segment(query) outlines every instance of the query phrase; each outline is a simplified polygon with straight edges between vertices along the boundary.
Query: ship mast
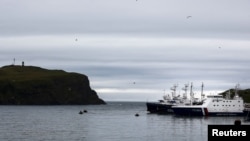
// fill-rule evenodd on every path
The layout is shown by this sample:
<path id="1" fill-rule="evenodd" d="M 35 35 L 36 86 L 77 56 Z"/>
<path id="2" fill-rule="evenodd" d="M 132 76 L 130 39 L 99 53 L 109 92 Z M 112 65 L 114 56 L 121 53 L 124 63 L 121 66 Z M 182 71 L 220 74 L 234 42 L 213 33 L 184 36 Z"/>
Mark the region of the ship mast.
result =
<path id="1" fill-rule="evenodd" d="M 202 81 L 201 90 L 201 100 L 205 98 L 204 97 L 203 91 L 204 85 Z"/>
<path id="2" fill-rule="evenodd" d="M 169 89 L 173 90 L 172 94 L 172 98 L 175 98 L 176 96 L 176 92 L 177 84 L 174 85 L 174 86 Z"/>
<path id="3" fill-rule="evenodd" d="M 230 99 L 231 98 L 231 94 L 230 90 L 229 90 L 226 95 L 226 99 Z"/>
<path id="4" fill-rule="evenodd" d="M 186 84 L 185 83 L 184 88 L 182 88 L 185 92 L 183 95 L 183 99 L 187 99 L 187 96 L 188 84 Z"/>
<path id="5" fill-rule="evenodd" d="M 239 99 L 238 91 L 239 87 L 239 84 L 236 84 L 235 88 L 235 92 L 234 99 Z"/>
<path id="6" fill-rule="evenodd" d="M 194 98 L 192 89 L 193 87 L 193 83 L 191 81 L 190 92 L 190 102 L 192 103 L 190 103 L 192 106 L 193 100 Z"/>

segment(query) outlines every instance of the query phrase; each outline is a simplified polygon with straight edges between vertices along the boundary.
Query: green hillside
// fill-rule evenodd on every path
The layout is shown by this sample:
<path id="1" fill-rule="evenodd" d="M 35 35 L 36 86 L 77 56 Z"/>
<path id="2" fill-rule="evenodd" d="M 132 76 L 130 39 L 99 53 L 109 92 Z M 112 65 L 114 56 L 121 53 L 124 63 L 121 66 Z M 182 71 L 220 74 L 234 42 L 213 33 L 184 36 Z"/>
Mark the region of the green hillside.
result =
<path id="1" fill-rule="evenodd" d="M 77 73 L 72 73 L 66 72 L 62 70 L 50 70 L 38 67 L 32 66 L 16 66 L 13 65 L 9 66 L 3 66 L 0 70 L 0 104 L 5 105 L 64 105 L 87 104 L 106 104 L 103 100 L 99 98 L 96 92 L 90 88 L 88 77 L 85 75 Z"/>
<path id="2" fill-rule="evenodd" d="M 238 90 L 238 95 L 243 98 L 244 102 L 246 103 L 250 103 L 250 89 L 247 89 L 243 90 Z M 234 89 L 230 89 L 231 98 L 233 98 L 235 94 L 235 90 Z M 225 96 L 229 90 L 224 91 L 226 92 L 220 93 L 224 96 Z"/>

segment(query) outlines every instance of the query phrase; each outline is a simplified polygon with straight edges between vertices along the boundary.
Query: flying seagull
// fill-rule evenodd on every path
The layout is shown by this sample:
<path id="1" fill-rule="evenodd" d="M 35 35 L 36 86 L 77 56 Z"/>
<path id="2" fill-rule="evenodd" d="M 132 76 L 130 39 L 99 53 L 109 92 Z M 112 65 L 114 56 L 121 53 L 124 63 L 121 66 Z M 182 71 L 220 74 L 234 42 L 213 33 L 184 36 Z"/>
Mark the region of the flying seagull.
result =
<path id="1" fill-rule="evenodd" d="M 187 16 L 186 18 L 188 19 L 192 17 L 193 16 Z"/>

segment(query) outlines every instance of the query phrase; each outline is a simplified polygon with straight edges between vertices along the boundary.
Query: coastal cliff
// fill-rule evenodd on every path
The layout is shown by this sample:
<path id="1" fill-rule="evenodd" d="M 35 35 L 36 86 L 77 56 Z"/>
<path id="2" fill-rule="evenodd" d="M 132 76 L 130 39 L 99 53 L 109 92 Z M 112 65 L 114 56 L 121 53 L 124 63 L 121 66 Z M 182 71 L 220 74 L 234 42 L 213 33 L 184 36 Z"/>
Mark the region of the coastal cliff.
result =
<path id="1" fill-rule="evenodd" d="M 101 99 L 100 99 L 95 91 L 91 89 L 88 78 L 87 76 L 82 74 L 70 72 L 66 72 L 62 70 L 50 70 L 38 67 L 32 66 L 21 66 L 11 65 L 9 66 L 4 66 L 0 68 L 0 105 L 78 105 L 101 104 L 107 104 Z"/>

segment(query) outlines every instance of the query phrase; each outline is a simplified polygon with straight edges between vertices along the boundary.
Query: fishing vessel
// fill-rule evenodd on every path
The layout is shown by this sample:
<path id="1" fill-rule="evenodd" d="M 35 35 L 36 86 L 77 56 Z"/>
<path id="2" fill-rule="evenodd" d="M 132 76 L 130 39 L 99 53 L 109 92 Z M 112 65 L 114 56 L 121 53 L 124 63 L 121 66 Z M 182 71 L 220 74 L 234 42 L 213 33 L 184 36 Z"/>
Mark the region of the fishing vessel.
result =
<path id="1" fill-rule="evenodd" d="M 173 109 L 174 114 L 179 115 L 198 116 L 245 116 L 246 114 L 246 112 L 244 106 L 244 102 L 242 98 L 240 96 L 239 98 L 238 91 L 239 85 L 238 83 L 235 87 L 235 93 L 233 98 L 230 98 L 230 90 L 228 93 L 226 97 L 225 98 L 221 95 L 209 95 L 204 99 L 202 100 L 202 104 L 200 105 L 178 105 L 172 106 L 172 111 Z"/>
<path id="2" fill-rule="evenodd" d="M 165 90 L 164 93 L 164 95 L 162 100 L 160 100 L 157 102 L 146 102 L 147 110 L 150 113 L 158 113 L 160 114 L 173 113 L 173 110 L 170 108 L 174 105 L 175 105 L 180 102 L 180 100 L 178 96 L 176 98 L 176 91 L 177 85 L 175 85 L 170 89 L 174 92 L 172 92 L 172 96 L 171 98 L 169 94 L 165 94 Z"/>
<path id="3" fill-rule="evenodd" d="M 184 90 L 184 93 L 182 97 L 181 96 L 176 94 L 176 90 L 178 86 L 176 83 L 174 86 L 170 88 L 172 91 L 171 97 L 170 94 L 166 94 L 164 93 L 163 99 L 158 101 L 159 102 L 147 102 L 146 104 L 148 113 L 152 113 L 167 114 L 172 113 L 174 112 L 172 108 L 172 106 L 183 105 L 190 105 L 192 100 L 192 104 L 199 104 L 199 102 L 192 96 L 191 95 L 189 100 L 187 97 L 187 92 L 189 85 L 190 84 L 185 84 L 184 88 L 181 89 Z M 190 93 L 194 93 L 192 91 L 192 82 L 191 84 Z"/>

